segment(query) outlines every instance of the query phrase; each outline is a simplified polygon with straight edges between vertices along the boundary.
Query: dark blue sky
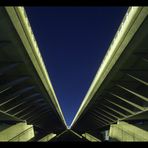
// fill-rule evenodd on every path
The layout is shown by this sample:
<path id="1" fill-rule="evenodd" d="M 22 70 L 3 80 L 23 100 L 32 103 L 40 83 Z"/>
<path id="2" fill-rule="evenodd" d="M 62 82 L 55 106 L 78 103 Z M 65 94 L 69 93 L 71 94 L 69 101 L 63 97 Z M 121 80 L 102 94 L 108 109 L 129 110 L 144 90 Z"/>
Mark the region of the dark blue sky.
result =
<path id="1" fill-rule="evenodd" d="M 81 103 L 84 98 L 95 75 L 107 50 L 125 14 L 127 7 L 25 7 L 29 20 L 45 64 L 54 89 L 66 121 L 68 125 L 70 125 Z"/>

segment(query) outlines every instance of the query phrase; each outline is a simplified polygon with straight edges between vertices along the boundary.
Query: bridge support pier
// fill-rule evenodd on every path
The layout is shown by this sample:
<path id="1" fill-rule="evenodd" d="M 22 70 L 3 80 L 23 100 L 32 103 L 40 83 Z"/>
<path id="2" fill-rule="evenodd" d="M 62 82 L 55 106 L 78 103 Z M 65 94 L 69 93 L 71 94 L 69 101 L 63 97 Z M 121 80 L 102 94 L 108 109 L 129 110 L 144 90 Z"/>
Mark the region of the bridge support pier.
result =
<path id="1" fill-rule="evenodd" d="M 57 135 L 53 133 L 51 133 L 47 135 L 40 139 L 38 142 L 48 142 L 49 141 Z"/>
<path id="2" fill-rule="evenodd" d="M 20 122 L 22 123 L 17 123 L 13 125 L 8 125 L 6 124 L 0 125 L 0 141 L 8 141 L 15 142 L 28 141 L 35 136 L 34 135 L 33 125 L 27 125 L 27 123 Z"/>
<path id="3" fill-rule="evenodd" d="M 111 141 L 148 141 L 148 133 L 146 129 L 147 127 L 148 129 L 147 125 L 142 125 L 138 124 L 136 125 L 130 124 L 126 122 L 122 122 L 124 121 L 120 122 L 116 123 L 118 124 L 113 124 L 110 126 L 109 135 Z"/>
<path id="4" fill-rule="evenodd" d="M 86 133 L 85 133 L 81 135 L 89 141 L 94 142 L 101 142 L 101 140 L 99 140 L 99 139 L 95 137 L 90 134 Z"/>

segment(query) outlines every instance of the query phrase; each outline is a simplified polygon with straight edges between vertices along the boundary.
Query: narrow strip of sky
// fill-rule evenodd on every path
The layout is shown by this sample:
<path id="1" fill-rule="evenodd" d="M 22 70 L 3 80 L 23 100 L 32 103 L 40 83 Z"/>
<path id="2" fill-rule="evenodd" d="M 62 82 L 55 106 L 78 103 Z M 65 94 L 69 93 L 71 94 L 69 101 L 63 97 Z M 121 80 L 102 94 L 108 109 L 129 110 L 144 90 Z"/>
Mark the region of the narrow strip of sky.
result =
<path id="1" fill-rule="evenodd" d="M 126 12 L 127 7 L 25 7 L 32 28 L 40 50 L 48 72 L 57 97 L 65 118 L 67 125 L 70 125 L 90 85 L 112 40 Z"/>

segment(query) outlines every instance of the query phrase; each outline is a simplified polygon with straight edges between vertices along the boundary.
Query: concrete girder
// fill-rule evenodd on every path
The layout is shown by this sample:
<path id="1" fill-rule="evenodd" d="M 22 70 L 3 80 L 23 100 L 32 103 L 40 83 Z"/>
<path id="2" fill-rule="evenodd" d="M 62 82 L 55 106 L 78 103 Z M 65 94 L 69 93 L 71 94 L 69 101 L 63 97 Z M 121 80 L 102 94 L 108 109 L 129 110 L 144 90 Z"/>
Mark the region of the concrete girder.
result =
<path id="1" fill-rule="evenodd" d="M 106 119 L 104 119 L 104 117 L 99 116 L 92 112 L 91 112 L 93 116 L 94 116 L 101 119 L 102 120 L 103 120 L 108 123 L 110 123 L 110 121 Z"/>
<path id="2" fill-rule="evenodd" d="M 96 112 L 95 113 L 100 115 L 106 118 L 107 119 L 111 120 L 112 121 L 116 121 L 111 118 L 107 116 L 102 113 L 95 110 L 92 112 Z"/>
<path id="3" fill-rule="evenodd" d="M 22 102 L 18 104 L 17 105 L 10 108 L 5 111 L 6 112 L 13 111 L 11 110 L 15 109 L 21 105 L 27 102 Z"/>
<path id="4" fill-rule="evenodd" d="M 33 119 L 37 117 L 37 118 L 41 117 L 39 116 L 48 112 L 49 114 L 49 110 L 46 110 L 42 109 L 44 110 L 39 110 L 37 111 L 32 115 L 25 119 L 28 120 L 31 118 Z M 38 116 L 35 116 L 36 114 Z M 31 117 L 33 117 L 34 115 L 34 118 Z"/>
<path id="5" fill-rule="evenodd" d="M 19 118 L 23 118 L 29 115 L 30 114 L 31 114 L 36 111 L 38 111 L 38 108 L 34 108 L 34 109 L 27 113 L 21 116 L 19 116 Z M 42 110 L 43 110 L 43 109 L 42 108 Z"/>
<path id="6" fill-rule="evenodd" d="M 17 141 L 27 141 L 34 137 L 34 133 L 33 126 L 31 125 L 27 125 L 26 123 L 20 122 L 22 123 L 18 123 L 7 128 L 1 131 L 0 132 L 0 141 L 14 141 L 12 142 Z"/>
<path id="7" fill-rule="evenodd" d="M 101 122 L 100 118 L 98 122 L 98 118 L 97 118 L 93 116 L 93 119 L 91 114 L 90 115 L 87 116 L 90 116 L 92 119 L 91 120 L 95 122 L 96 122 L 97 125 L 99 125 L 99 127 L 105 124 L 107 123 L 102 121 L 103 122 Z"/>
<path id="8" fill-rule="evenodd" d="M 118 87 L 132 94 L 145 101 L 148 102 L 148 98 L 133 91 L 124 87 L 120 85 L 117 85 Z"/>
<path id="9" fill-rule="evenodd" d="M 21 142 L 25 141 L 27 142 L 28 141 L 33 138 L 34 138 L 34 134 L 33 125 L 31 125 L 33 126 L 25 130 L 19 134 L 8 141 L 9 142 L 20 142 L 23 141 Z M 26 139 L 27 139 L 28 140 L 26 140 Z"/>
<path id="10" fill-rule="evenodd" d="M 126 73 L 126 74 L 130 72 L 130 73 L 133 72 L 146 72 L 148 70 L 146 69 L 135 68 L 133 69 L 129 69 L 125 68 L 127 69 L 123 68 L 125 69 L 120 69 L 120 71 Z"/>
<path id="11" fill-rule="evenodd" d="M 111 95 L 127 103 L 140 110 L 144 110 L 144 108 L 139 105 L 136 104 L 120 96 L 113 93 L 110 93 Z"/>
<path id="12" fill-rule="evenodd" d="M 13 97 L 4 102 L 0 104 L 0 106 L 2 106 L 15 99 L 20 96 L 18 95 L 17 95 Z"/>
<path id="13" fill-rule="evenodd" d="M 0 87 L 0 93 L 4 90 L 8 88 L 16 85 L 30 78 L 27 76 L 25 77 L 21 77 L 11 81 L 11 82 L 8 83 L 3 86 Z"/>
<path id="14" fill-rule="evenodd" d="M 35 86 L 30 86 L 25 88 L 24 88 L 18 92 L 16 92 L 20 94 L 19 95 L 25 92 L 30 91 L 30 90 L 35 88 Z"/>
<path id="15" fill-rule="evenodd" d="M 109 133 L 109 137 L 115 139 L 119 141 L 125 141 L 123 142 L 128 141 L 132 142 L 139 141 L 137 142 L 144 141 L 148 141 L 148 134 L 147 130 L 142 128 L 143 127 L 138 127 L 138 126 L 127 123 L 122 121 L 123 122 L 118 122 L 118 124 L 112 124 L 110 127 Z"/>
<path id="16" fill-rule="evenodd" d="M 102 104 L 103 106 L 112 111 L 124 117 L 126 117 L 126 115 L 110 107 L 104 104 Z"/>
<path id="17" fill-rule="evenodd" d="M 74 131 L 70 129 L 68 130 L 70 131 L 74 134 L 80 138 L 81 138 L 83 137 Z"/>
<path id="18" fill-rule="evenodd" d="M 114 115 L 109 112 L 108 112 L 105 110 L 101 108 L 97 107 L 96 106 L 97 110 L 99 110 L 113 117 L 117 119 L 119 119 L 119 117 Z"/>
<path id="19" fill-rule="evenodd" d="M 10 63 L 6 65 L 4 66 L 6 67 L 0 68 L 0 75 L 1 75 L 9 71 L 14 68 L 15 68 L 19 65 L 21 64 L 19 63 L 11 63 L 10 65 Z"/>
<path id="20" fill-rule="evenodd" d="M 101 142 L 101 140 L 88 133 L 85 133 L 81 135 L 83 136 L 83 137 L 92 142 Z"/>
<path id="21" fill-rule="evenodd" d="M 24 120 L 18 118 L 13 115 L 12 115 L 0 110 L 0 113 L 4 114 L 4 115 L 9 117 L 15 121 L 24 122 Z"/>
<path id="22" fill-rule="evenodd" d="M 29 96 L 22 99 L 21 101 L 24 100 L 28 100 L 29 99 L 30 100 L 32 98 L 40 95 L 40 93 L 37 93 L 33 94 Z M 14 97 L 10 99 L 9 99 L 6 101 L 0 104 L 0 106 L 4 105 L 12 101 L 18 97 L 20 96 L 15 96 L 17 97 Z"/>
<path id="23" fill-rule="evenodd" d="M 19 39 L 19 45 L 16 43 L 15 42 L 15 38 L 10 40 L 14 42 L 16 47 L 19 47 L 21 50 L 18 49 L 18 55 L 22 55 L 23 58 L 20 60 L 24 62 L 24 64 L 29 64 L 30 69 L 29 74 L 33 74 L 37 79 L 34 81 L 38 81 L 37 83 L 44 93 L 45 99 L 47 102 L 47 104 L 54 107 L 53 109 L 54 113 L 58 116 L 60 116 L 61 126 L 66 127 L 66 123 L 64 118 L 60 107 L 54 91 L 50 80 L 45 66 L 41 55 L 36 41 L 33 33 L 26 13 L 24 8 L 22 7 L 5 7 L 1 9 L 3 9 L 4 13 L 2 16 L 3 17 L 7 16 L 8 21 L 4 22 L 7 23 L 11 28 L 10 28 L 7 29 L 11 29 L 12 28 L 12 32 L 15 32 L 13 33 L 9 32 L 18 39 Z"/>
<path id="24" fill-rule="evenodd" d="M 48 142 L 49 141 L 57 135 L 53 133 L 51 133 L 45 136 L 39 140 L 37 141 L 40 142 Z"/>
<path id="25" fill-rule="evenodd" d="M 15 106 L 12 106 L 14 107 L 7 109 L 9 110 L 4 111 L 6 112 L 13 111 L 11 110 L 15 109 L 20 106 L 24 104 L 27 104 L 28 102 L 29 101 L 24 101 L 20 103 Z M 37 100 L 32 100 L 32 104 L 34 102 L 42 102 L 44 100 L 39 99 Z"/>
<path id="26" fill-rule="evenodd" d="M 148 86 L 148 83 L 134 76 L 130 74 L 127 74 L 128 76 L 141 83 L 147 86 Z"/>
<path id="27" fill-rule="evenodd" d="M 8 86 L 10 87 L 4 88 L 4 89 L 0 91 L 0 95 L 1 94 L 4 92 L 5 92 L 11 88 L 13 87 Z"/>
<path id="28" fill-rule="evenodd" d="M 18 113 L 22 112 L 20 111 L 25 112 L 26 109 L 29 110 L 27 109 L 29 108 L 24 108 L 19 110 L 14 114 L 16 115 L 17 114 L 18 116 Z M 45 108 L 46 107 L 43 101 L 42 105 L 41 103 L 39 107 L 38 105 L 38 108 L 43 107 Z M 34 108 L 35 104 L 30 104 L 32 105 L 28 107 L 32 109 L 31 106 Z M 42 101 L 42 100 L 41 99 L 41 101 Z"/>
<path id="29" fill-rule="evenodd" d="M 146 7 L 130 7 L 127 12 L 126 15 L 121 23 L 121 24 L 110 46 L 109 47 L 108 51 L 105 56 L 99 69 L 97 72 L 95 77 L 79 109 L 73 121 L 72 122 L 71 126 L 73 126 L 77 121 L 82 114 L 85 109 L 89 103 L 92 99 L 92 98 L 96 97 L 96 92 L 98 91 L 99 93 L 100 85 L 103 89 L 103 81 L 108 77 L 110 72 L 113 71 L 114 74 L 114 65 L 116 65 L 116 63 L 123 63 L 123 61 L 119 60 L 120 56 L 125 55 L 126 59 L 133 53 L 135 48 L 133 48 L 130 50 L 128 50 L 128 48 L 131 42 L 134 43 L 138 43 L 136 44 L 137 46 L 140 41 L 139 42 L 135 42 L 136 38 L 137 39 L 136 33 L 138 32 L 140 34 L 147 26 L 146 27 L 147 24 L 142 22 L 144 22 L 146 18 L 147 20 L 148 8 Z M 127 54 L 123 51 L 129 51 L 128 54 Z M 147 34 L 145 35 L 141 34 L 144 36 L 140 36 L 144 38 Z M 119 64 L 117 68 L 121 68 Z M 126 54 L 121 54 L 124 52 Z M 134 38 L 135 40 L 131 40 Z"/>
<path id="30" fill-rule="evenodd" d="M 37 108 L 35 108 L 29 112 L 19 117 L 19 118 L 26 118 L 26 116 L 30 115 L 30 114 L 33 114 L 35 112 L 36 113 L 36 112 L 50 111 L 50 110 L 48 110 L 47 108 L 41 108 L 40 110 Z M 31 115 L 31 116 L 33 116 Z M 30 116 L 29 117 L 30 117 Z"/>
<path id="31" fill-rule="evenodd" d="M 107 99 L 105 99 L 106 101 L 118 107 L 127 112 L 131 114 L 134 114 L 134 112 L 116 103 Z"/>
<path id="32" fill-rule="evenodd" d="M 46 112 L 42 112 L 38 114 L 36 115 L 38 116 L 35 116 L 33 115 L 26 119 L 27 121 L 32 122 L 35 120 L 36 120 L 36 117 L 38 119 L 43 118 L 43 113 L 44 115 L 48 113 L 50 111 L 44 111 Z M 34 116 L 34 118 L 31 117 Z M 42 115 L 42 116 L 41 117 L 41 115 Z"/>
<path id="33" fill-rule="evenodd" d="M 98 118 L 95 117 L 96 122 L 99 122 L 97 124 L 100 124 L 101 126 L 104 125 L 105 126 L 105 125 L 108 125 L 108 123 L 107 122 L 102 121 L 102 119 Z M 102 122 L 100 123 L 100 122 Z M 103 123 L 101 124 L 101 123 Z"/>
<path id="34" fill-rule="evenodd" d="M 8 98 L 7 96 L 3 99 L 6 101 L 7 99 L 7 101 L 12 98 L 16 96 L 18 96 L 31 90 L 35 88 L 35 86 L 28 86 L 30 87 L 26 87 L 13 93 L 14 94 L 9 94 Z"/>
<path id="35" fill-rule="evenodd" d="M 17 112 L 14 114 L 13 115 L 15 116 L 19 116 L 17 115 L 21 113 L 21 112 L 25 111 L 30 108 L 33 107 L 33 104 L 29 104 L 31 105 L 27 106 L 21 110 Z"/>
<path id="36" fill-rule="evenodd" d="M 23 101 L 25 103 L 21 103 L 23 102 L 21 101 L 19 106 L 17 103 L 14 107 L 7 106 L 9 105 L 2 106 L 5 108 L 5 106 L 7 107 L 6 112 L 10 112 L 8 110 L 10 109 L 11 111 L 11 108 L 15 109 L 16 108 L 28 102 L 29 100 L 25 101 Z M 36 101 L 35 99 L 34 101 Z M 16 106 L 16 107 L 15 108 L 15 106 Z"/>
<path id="37" fill-rule="evenodd" d="M 142 59 L 147 62 L 148 62 L 148 59 L 144 58 Z"/>
<path id="38" fill-rule="evenodd" d="M 99 122 L 100 126 L 101 125 L 100 122 L 104 125 L 108 124 L 108 122 L 104 121 L 106 122 L 102 121 L 103 120 L 97 117 L 92 114 L 90 114 L 93 118 L 95 121 L 95 122 Z"/>

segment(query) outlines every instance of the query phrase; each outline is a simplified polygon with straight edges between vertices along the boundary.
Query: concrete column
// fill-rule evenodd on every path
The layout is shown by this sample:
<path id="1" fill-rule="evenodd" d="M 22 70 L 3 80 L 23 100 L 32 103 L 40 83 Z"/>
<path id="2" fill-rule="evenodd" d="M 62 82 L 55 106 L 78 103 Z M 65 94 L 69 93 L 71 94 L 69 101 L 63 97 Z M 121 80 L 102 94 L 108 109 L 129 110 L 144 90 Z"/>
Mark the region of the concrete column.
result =
<path id="1" fill-rule="evenodd" d="M 53 133 L 51 133 L 47 135 L 39 140 L 38 142 L 45 142 L 49 141 L 57 135 Z"/>
<path id="2" fill-rule="evenodd" d="M 111 140 L 116 141 L 148 141 L 148 132 L 145 130 L 134 125 L 124 122 L 118 122 L 118 124 L 114 124 L 110 126 L 109 136 Z"/>
<path id="3" fill-rule="evenodd" d="M 34 137 L 34 133 L 33 126 L 31 125 L 27 125 L 27 123 L 17 123 L 17 124 L 10 126 L 0 131 L 0 141 L 27 141 Z"/>
<path id="4" fill-rule="evenodd" d="M 107 129 L 105 132 L 105 141 L 108 141 L 109 139 L 109 131 Z"/>
<path id="5" fill-rule="evenodd" d="M 92 142 L 100 142 L 102 141 L 97 138 L 87 133 L 85 133 L 81 135 L 86 138 L 88 140 Z"/>

